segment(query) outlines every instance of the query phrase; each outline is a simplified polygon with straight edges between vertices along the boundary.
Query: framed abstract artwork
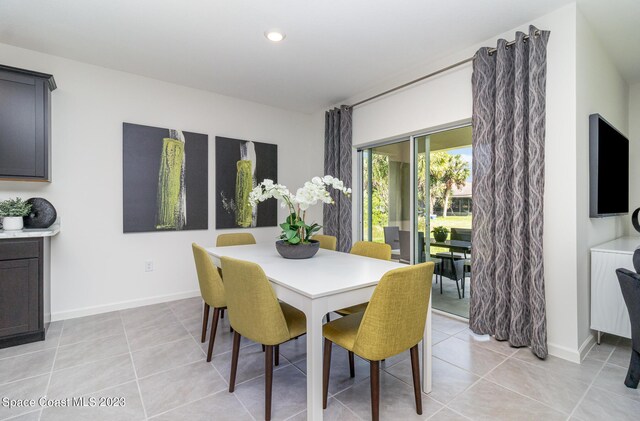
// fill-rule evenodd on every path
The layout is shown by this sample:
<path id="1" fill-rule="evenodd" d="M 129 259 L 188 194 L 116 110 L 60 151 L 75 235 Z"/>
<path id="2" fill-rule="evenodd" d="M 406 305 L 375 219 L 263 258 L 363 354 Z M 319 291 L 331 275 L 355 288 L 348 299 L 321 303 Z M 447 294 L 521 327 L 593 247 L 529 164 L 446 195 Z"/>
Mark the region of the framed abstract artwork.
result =
<path id="1" fill-rule="evenodd" d="M 216 229 L 233 228 L 266 227 L 277 225 L 277 204 L 276 200 L 270 200 L 251 207 L 248 203 L 249 192 L 260 182 L 265 179 L 270 179 L 277 183 L 277 145 L 222 137 L 216 137 L 215 161 L 216 181 Z"/>
<path id="2" fill-rule="evenodd" d="M 127 123 L 123 123 L 123 233 L 142 232 L 195 230 L 208 230 L 208 136 L 175 129 L 167 129 Z"/>

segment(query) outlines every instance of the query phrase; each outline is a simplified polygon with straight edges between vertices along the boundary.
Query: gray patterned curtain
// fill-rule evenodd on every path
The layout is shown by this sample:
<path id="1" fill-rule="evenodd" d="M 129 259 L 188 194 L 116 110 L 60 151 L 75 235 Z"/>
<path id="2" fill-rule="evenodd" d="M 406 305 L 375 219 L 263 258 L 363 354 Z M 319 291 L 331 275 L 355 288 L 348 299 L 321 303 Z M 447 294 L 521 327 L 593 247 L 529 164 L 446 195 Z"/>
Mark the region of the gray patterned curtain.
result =
<path id="1" fill-rule="evenodd" d="M 352 109 L 346 106 L 327 111 L 325 115 L 324 175 L 330 175 L 338 178 L 344 182 L 346 186 L 351 187 L 352 177 Z M 351 249 L 352 235 L 352 213 L 351 198 L 346 196 L 335 190 L 330 189 L 335 205 L 323 205 L 323 233 L 337 237 L 337 251 L 347 252 Z"/>
<path id="2" fill-rule="evenodd" d="M 543 212 L 545 117 L 546 53 L 549 33 L 531 26 L 528 40 L 522 32 L 517 32 L 515 43 L 509 46 L 505 40 L 499 40 L 496 51 L 490 55 L 489 48 L 480 48 L 473 61 L 473 232 L 472 236 L 473 252 L 472 264 L 473 284 L 470 306 L 470 329 L 478 334 L 489 334 L 500 340 L 508 340 L 512 346 L 531 346 L 533 353 L 540 358 L 547 357 L 547 345 L 543 261 Z"/>

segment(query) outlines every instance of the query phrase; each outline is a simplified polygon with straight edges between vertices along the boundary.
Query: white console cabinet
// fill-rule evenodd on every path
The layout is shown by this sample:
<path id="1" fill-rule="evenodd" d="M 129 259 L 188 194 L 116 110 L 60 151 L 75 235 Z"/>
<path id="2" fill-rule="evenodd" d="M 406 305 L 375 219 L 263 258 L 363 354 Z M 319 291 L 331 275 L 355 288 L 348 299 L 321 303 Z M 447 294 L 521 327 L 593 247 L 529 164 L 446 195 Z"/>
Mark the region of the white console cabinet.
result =
<path id="1" fill-rule="evenodd" d="M 598 331 L 598 344 L 600 340 L 600 333 L 608 333 L 627 338 L 631 338 L 631 327 L 628 313 L 615 272 L 619 268 L 634 270 L 632 259 L 635 249 L 640 246 L 640 237 L 622 237 L 617 239 L 591 248 L 591 329 Z"/>

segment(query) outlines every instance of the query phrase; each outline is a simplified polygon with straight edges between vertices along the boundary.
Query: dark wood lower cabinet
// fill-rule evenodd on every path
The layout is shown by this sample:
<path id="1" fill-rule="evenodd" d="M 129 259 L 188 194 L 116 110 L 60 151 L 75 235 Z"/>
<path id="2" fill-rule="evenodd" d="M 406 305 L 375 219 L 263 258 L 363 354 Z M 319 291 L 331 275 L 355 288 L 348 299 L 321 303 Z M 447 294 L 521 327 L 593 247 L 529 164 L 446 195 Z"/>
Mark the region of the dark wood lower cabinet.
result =
<path id="1" fill-rule="evenodd" d="M 45 337 L 44 311 L 43 302 L 43 238 L 23 238 L 21 239 L 6 239 L 0 240 L 0 348 L 41 340 Z"/>

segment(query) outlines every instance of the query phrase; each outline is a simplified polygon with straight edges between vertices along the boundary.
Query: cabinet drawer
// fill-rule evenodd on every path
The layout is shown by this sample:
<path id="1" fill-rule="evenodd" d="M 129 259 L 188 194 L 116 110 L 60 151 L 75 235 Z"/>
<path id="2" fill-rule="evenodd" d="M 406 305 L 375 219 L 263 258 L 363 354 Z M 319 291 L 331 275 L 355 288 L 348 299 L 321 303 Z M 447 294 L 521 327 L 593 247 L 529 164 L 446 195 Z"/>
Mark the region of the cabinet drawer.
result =
<path id="1" fill-rule="evenodd" d="M 0 261 L 7 260 L 22 259 L 37 258 L 41 256 L 42 238 L 34 238 L 32 239 L 6 239 L 0 240 Z"/>
<path id="2" fill-rule="evenodd" d="M 39 330 L 41 317 L 39 306 L 39 268 L 38 259 L 22 259 L 11 261 L 0 261 L 0 336 L 7 336 Z"/>

